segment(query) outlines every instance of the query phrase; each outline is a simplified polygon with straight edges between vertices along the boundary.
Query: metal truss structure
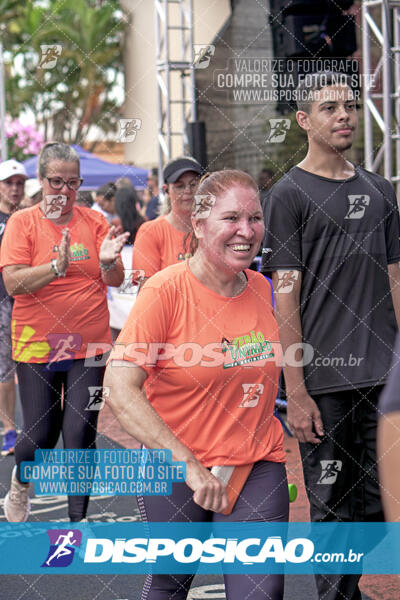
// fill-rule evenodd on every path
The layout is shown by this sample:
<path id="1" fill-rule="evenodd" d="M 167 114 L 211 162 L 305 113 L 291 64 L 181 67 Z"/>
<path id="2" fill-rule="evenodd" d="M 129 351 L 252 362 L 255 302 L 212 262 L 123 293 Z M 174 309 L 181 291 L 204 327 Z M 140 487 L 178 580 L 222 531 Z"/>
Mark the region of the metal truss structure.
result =
<path id="1" fill-rule="evenodd" d="M 365 165 L 367 169 L 376 172 L 383 162 L 385 177 L 394 183 L 398 196 L 400 191 L 400 0 L 362 0 L 362 47 L 363 69 L 364 75 L 373 75 L 370 79 L 366 76 L 363 82 L 364 98 L 364 125 Z M 377 152 L 374 147 L 374 132 L 377 128 L 382 139 Z M 375 85 L 379 81 L 381 86 Z"/>
<path id="2" fill-rule="evenodd" d="M 155 0 L 157 88 L 158 96 L 158 154 L 160 186 L 163 166 L 174 156 L 187 153 L 188 147 L 188 141 L 186 127 L 187 123 L 196 120 L 195 80 L 194 73 L 193 20 L 193 11 L 192 0 Z"/>

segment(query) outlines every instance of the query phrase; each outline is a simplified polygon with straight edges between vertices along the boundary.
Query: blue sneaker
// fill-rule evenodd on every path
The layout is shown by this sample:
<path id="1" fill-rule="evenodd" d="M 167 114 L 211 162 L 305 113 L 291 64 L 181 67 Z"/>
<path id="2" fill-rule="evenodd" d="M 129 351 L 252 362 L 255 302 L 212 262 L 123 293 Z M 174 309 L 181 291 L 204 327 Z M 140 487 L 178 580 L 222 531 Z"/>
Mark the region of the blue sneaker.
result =
<path id="1" fill-rule="evenodd" d="M 14 454 L 14 450 L 15 444 L 17 438 L 17 434 L 16 430 L 9 430 L 5 435 L 3 440 L 3 444 L 2 448 L 1 453 L 2 456 L 6 456 Z"/>

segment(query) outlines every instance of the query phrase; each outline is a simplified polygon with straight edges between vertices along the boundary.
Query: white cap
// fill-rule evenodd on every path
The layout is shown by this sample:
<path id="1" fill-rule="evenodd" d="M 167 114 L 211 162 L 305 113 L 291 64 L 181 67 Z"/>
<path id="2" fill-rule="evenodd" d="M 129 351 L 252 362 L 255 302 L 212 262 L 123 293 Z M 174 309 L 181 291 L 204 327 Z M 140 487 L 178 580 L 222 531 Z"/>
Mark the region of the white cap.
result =
<path id="1" fill-rule="evenodd" d="M 23 164 L 13 159 L 10 159 L 0 164 L 0 181 L 3 181 L 14 175 L 19 175 L 24 177 L 28 180 L 28 176 L 26 172 L 25 168 Z"/>
<path id="2" fill-rule="evenodd" d="M 34 178 L 31 178 L 26 181 L 25 186 L 25 195 L 31 198 L 37 194 L 41 189 L 41 185 L 38 179 Z"/>

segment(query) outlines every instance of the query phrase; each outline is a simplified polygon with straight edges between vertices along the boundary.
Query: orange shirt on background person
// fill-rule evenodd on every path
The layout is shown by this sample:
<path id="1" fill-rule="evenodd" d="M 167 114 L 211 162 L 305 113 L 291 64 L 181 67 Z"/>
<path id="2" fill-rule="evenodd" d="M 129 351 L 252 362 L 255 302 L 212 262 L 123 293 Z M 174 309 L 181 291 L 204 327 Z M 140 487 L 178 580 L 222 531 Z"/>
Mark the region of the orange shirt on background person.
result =
<path id="1" fill-rule="evenodd" d="M 70 358 L 79 359 L 101 353 L 100 344 L 111 344 L 111 337 L 108 323 L 109 319 L 106 296 L 106 287 L 102 280 L 98 257 L 101 245 L 109 230 L 108 222 L 100 213 L 75 205 L 71 221 L 65 226 L 59 226 L 43 215 L 38 205 L 17 212 L 9 219 L 1 247 L 0 267 L 20 264 L 34 266 L 45 264 L 56 258 L 64 227 L 68 227 L 71 235 L 71 255 L 70 264 L 65 277 L 57 278 L 34 293 L 15 295 L 12 322 L 12 347 L 14 360 L 29 363 L 45 363 L 54 360 L 62 360 L 61 355 L 64 350 Z M 87 344 L 98 342 L 100 346 L 87 354 Z M 59 358 L 55 358 L 59 349 Z"/>
<path id="2" fill-rule="evenodd" d="M 285 462 L 282 426 L 273 414 L 280 370 L 280 347 L 278 329 L 272 310 L 271 288 L 263 276 L 250 270 L 245 271 L 248 281 L 246 288 L 238 297 L 224 297 L 210 290 L 194 277 L 187 262 L 169 267 L 153 276 L 143 287 L 111 354 L 110 360 L 126 360 L 140 365 L 148 374 L 145 385 L 148 400 L 177 438 L 189 448 L 204 466 L 246 464 L 264 459 L 274 462 Z"/>
<path id="3" fill-rule="evenodd" d="M 154 220 L 143 223 L 140 227 L 136 236 L 133 250 L 132 267 L 132 271 L 145 271 L 139 276 L 148 278 L 166 267 L 189 258 L 191 255 L 188 249 L 190 242 L 190 236 L 186 243 L 186 249 L 184 241 L 187 234 L 174 228 L 167 220 L 165 216 L 161 216 Z"/>

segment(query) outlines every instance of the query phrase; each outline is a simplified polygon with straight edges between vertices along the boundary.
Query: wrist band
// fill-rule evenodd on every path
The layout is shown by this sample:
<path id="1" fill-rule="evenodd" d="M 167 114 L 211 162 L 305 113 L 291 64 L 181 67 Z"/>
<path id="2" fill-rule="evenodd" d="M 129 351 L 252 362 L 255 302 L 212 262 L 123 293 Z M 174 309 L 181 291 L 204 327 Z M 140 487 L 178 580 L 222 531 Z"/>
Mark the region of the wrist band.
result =
<path id="1" fill-rule="evenodd" d="M 100 268 L 101 270 L 106 272 L 112 270 L 115 266 L 117 259 L 114 259 L 111 263 L 105 264 L 100 261 Z"/>
<path id="2" fill-rule="evenodd" d="M 65 277 L 65 271 L 63 272 L 61 272 L 58 268 L 56 259 L 52 259 L 50 265 L 51 263 L 51 270 L 55 275 L 57 278 L 64 277 Z"/>

